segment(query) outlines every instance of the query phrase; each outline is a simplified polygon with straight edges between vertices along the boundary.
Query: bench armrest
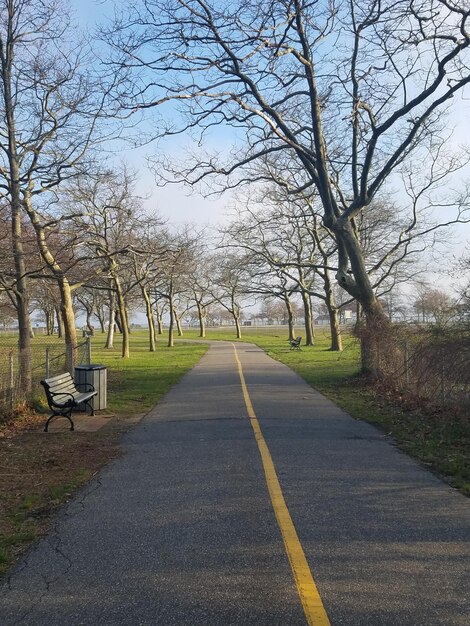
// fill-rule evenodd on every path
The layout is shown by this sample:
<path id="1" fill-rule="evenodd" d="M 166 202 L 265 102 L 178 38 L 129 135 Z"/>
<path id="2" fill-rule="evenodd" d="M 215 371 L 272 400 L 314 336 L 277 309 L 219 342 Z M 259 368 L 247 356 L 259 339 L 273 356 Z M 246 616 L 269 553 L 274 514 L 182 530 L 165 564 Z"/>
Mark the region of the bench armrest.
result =
<path id="1" fill-rule="evenodd" d="M 55 393 L 49 391 L 47 395 L 50 397 L 50 402 L 51 402 L 56 406 L 58 407 L 63 406 L 70 404 L 74 404 L 75 400 L 73 394 L 66 392 L 59 392 Z M 67 399 L 65 402 L 56 403 L 54 399 L 57 396 L 69 396 L 70 400 Z"/>
<path id="2" fill-rule="evenodd" d="M 75 385 L 77 388 L 84 387 L 88 387 L 87 391 L 95 391 L 95 388 L 93 384 L 89 383 L 75 383 Z"/>

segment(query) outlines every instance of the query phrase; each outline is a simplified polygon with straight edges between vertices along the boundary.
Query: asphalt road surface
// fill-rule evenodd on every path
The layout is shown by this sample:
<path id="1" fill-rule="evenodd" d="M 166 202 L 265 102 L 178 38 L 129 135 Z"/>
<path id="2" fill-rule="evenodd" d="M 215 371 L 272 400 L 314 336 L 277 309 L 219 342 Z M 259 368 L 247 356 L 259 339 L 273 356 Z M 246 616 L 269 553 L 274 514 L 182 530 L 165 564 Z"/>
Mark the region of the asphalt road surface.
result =
<path id="1" fill-rule="evenodd" d="M 43 626 L 140 626 L 326 626 L 455 626 L 470 625 L 470 502 L 401 452 L 379 430 L 353 419 L 316 392 L 285 366 L 273 361 L 252 344 L 214 343 L 198 365 L 124 438 L 125 456 L 109 464 L 57 517 L 49 535 L 35 545 L 11 571 L 0 594 L 0 624 Z M 313 611 L 308 611 L 309 585 L 313 585 Z"/>

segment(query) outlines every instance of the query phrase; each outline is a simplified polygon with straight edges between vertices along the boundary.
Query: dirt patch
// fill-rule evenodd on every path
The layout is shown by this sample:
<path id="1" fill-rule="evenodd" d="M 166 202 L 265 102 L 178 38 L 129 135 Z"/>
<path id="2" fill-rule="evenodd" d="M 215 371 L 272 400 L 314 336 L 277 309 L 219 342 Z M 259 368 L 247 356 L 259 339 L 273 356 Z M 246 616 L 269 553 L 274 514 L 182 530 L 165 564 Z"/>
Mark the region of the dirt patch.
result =
<path id="1" fill-rule="evenodd" d="M 44 434 L 42 430 L 45 420 L 43 415 L 26 414 L 2 426 L 0 433 L 0 575 L 4 572 L 26 548 L 49 528 L 51 517 L 60 506 L 69 500 L 73 493 L 90 480 L 103 464 L 120 455 L 119 441 L 122 434 L 137 419 L 115 418 L 95 432 L 86 432 L 62 430 Z"/>

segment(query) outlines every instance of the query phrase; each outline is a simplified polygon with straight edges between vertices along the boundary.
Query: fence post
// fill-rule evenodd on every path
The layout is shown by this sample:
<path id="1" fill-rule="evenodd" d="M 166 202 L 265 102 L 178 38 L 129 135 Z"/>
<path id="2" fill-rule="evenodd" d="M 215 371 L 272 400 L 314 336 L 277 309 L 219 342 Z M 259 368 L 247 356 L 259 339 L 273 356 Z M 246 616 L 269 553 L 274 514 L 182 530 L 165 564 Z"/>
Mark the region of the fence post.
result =
<path id="1" fill-rule="evenodd" d="M 92 363 L 91 341 L 91 337 L 89 336 L 88 336 L 86 338 L 86 349 L 87 359 L 87 363 L 90 364 Z"/>
<path id="2" fill-rule="evenodd" d="M 409 357 L 409 351 L 408 342 L 409 341 L 405 340 L 404 347 L 404 364 L 405 382 L 408 387 L 409 383 L 409 363 L 408 365 Z"/>
<path id="3" fill-rule="evenodd" d="M 440 355 L 440 361 L 441 366 L 440 370 L 441 382 L 441 400 L 444 404 L 445 398 L 445 375 L 444 354 L 444 350 L 441 346 Z"/>
<path id="4" fill-rule="evenodd" d="M 9 407 L 12 411 L 14 407 L 14 362 L 13 351 L 10 351 L 9 354 Z"/>
<path id="5" fill-rule="evenodd" d="M 46 379 L 50 377 L 50 348 L 48 347 L 46 347 L 45 362 L 45 377 Z"/>
<path id="6" fill-rule="evenodd" d="M 74 374 L 74 351 L 73 347 L 70 343 L 66 343 L 65 349 L 66 361 L 66 369 L 72 376 L 73 378 Z"/>

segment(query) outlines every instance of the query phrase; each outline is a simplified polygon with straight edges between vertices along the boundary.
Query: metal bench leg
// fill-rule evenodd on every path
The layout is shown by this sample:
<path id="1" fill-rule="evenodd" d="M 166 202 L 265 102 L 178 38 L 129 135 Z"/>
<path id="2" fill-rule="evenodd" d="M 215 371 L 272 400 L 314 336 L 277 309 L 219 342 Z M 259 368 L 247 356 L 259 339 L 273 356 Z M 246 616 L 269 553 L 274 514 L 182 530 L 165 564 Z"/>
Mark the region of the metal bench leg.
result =
<path id="1" fill-rule="evenodd" d="M 94 408 L 90 403 L 88 400 L 84 402 L 85 405 L 89 407 L 90 411 L 90 415 L 93 416 L 94 416 L 95 412 L 94 413 Z"/>
<path id="2" fill-rule="evenodd" d="M 58 417 L 64 417 L 68 419 L 71 425 L 70 430 L 70 431 L 74 431 L 74 423 L 70 415 L 57 413 L 55 413 L 50 416 L 46 422 L 44 429 L 44 432 L 48 432 L 48 428 L 50 423 L 53 418 Z"/>

